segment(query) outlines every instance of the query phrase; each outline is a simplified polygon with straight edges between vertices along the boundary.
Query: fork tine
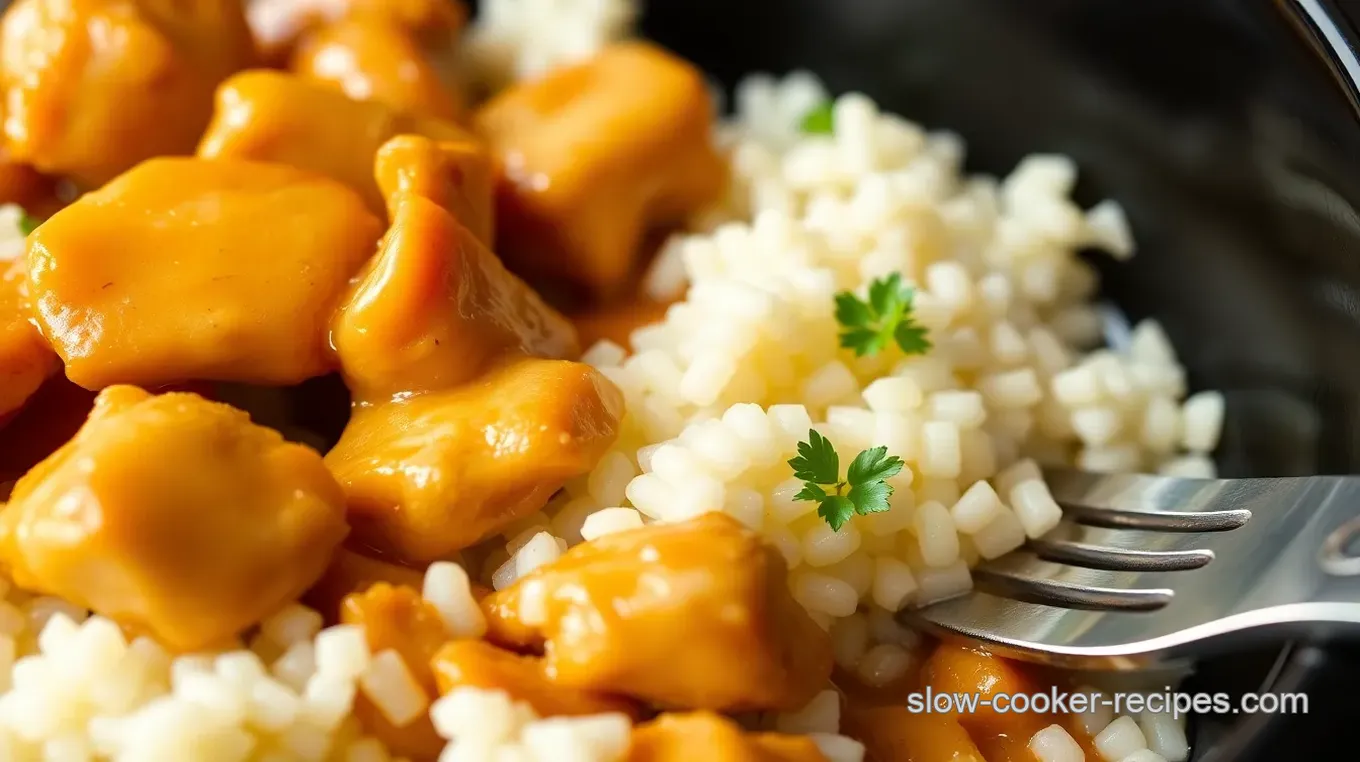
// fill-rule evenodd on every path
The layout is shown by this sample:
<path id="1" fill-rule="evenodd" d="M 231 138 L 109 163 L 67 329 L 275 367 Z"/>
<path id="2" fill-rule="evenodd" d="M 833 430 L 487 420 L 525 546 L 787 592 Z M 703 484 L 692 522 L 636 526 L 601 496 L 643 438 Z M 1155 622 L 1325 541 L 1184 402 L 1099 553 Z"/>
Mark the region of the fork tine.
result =
<path id="1" fill-rule="evenodd" d="M 1108 571 L 1178 571 L 1200 568 L 1212 561 L 1215 555 L 1210 550 L 1149 551 L 1109 547 L 1073 541 L 1036 539 L 1028 542 L 1027 547 L 1043 560 Z"/>
<path id="2" fill-rule="evenodd" d="M 1056 500 L 1070 519 L 1078 523 L 1096 527 L 1191 533 L 1228 531 L 1245 525 L 1252 516 L 1249 510 L 1232 510 L 1186 513 L 1155 511 L 1128 511 L 1106 508 L 1097 508 L 1061 499 Z"/>
<path id="3" fill-rule="evenodd" d="M 1230 486 L 1228 481 L 1177 478 L 1134 474 L 1098 474 L 1065 469 L 1047 469 L 1043 474 L 1052 494 L 1072 522 L 1096 527 L 1185 533 L 1220 532 L 1241 528 L 1251 517 L 1251 512 L 1243 509 L 1206 510 L 1214 505 Z M 1233 487 L 1240 491 L 1244 485 L 1239 482 Z"/>
<path id="4" fill-rule="evenodd" d="M 974 570 L 974 581 L 977 588 L 991 594 L 1026 602 L 1090 611 L 1149 611 L 1159 609 L 1171 601 L 1174 591 L 1162 588 L 1134 590 L 1083 585 L 1060 581 L 1024 576 L 983 566 Z"/>
<path id="5" fill-rule="evenodd" d="M 1121 648 L 1074 648 L 1051 644 L 1048 633 L 1056 629 L 1065 630 L 1071 626 L 1072 617 L 1099 617 L 1116 615 L 1107 613 L 1078 612 L 996 596 L 980 590 L 969 595 L 944 601 L 922 608 L 905 608 L 898 612 L 897 619 L 904 625 L 947 639 L 959 639 L 981 645 L 997 654 L 1047 665 L 1083 669 L 1133 669 L 1147 666 L 1151 661 Z M 1140 614 L 1125 614 L 1129 616 L 1144 616 Z"/>

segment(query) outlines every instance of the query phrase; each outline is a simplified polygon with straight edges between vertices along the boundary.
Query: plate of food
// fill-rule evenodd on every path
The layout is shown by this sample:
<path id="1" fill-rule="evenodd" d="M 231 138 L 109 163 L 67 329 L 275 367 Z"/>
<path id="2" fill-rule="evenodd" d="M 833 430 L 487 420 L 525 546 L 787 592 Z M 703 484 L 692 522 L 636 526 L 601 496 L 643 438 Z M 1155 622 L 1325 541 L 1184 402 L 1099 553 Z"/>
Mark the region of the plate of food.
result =
<path id="1" fill-rule="evenodd" d="M 906 625 L 902 612 L 973 594 L 975 569 L 1064 528 L 1044 468 L 1208 478 L 1354 472 L 1360 380 L 1353 371 L 1360 156 L 1343 14 L 1306 3 L 1251 8 L 1168 3 L 814 2 L 440 0 L 17 0 L 0 17 L 0 757 L 12 762 L 739 762 L 1162 762 L 1246 758 L 1307 703 L 1239 713 L 1240 695 L 1304 696 L 1346 650 L 1292 641 L 1168 671 L 1072 672 L 1012 661 L 969 642 L 938 641 Z M 1229 697 L 1194 716 L 1162 700 L 1175 691 Z"/>

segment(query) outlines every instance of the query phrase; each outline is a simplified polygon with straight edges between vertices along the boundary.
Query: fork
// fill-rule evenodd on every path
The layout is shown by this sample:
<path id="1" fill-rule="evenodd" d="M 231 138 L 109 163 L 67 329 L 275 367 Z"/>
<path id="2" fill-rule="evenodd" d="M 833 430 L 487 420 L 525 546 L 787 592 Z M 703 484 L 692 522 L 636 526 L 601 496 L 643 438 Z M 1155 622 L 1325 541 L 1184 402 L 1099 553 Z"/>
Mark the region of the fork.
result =
<path id="1" fill-rule="evenodd" d="M 1126 670 L 1179 666 L 1212 653 L 1242 649 L 1265 640 L 1303 636 L 1323 639 L 1338 634 L 1360 635 L 1360 476 L 1238 479 L 1198 479 L 1051 470 L 1044 475 L 1065 516 L 1057 528 L 1015 552 L 975 568 L 973 593 L 899 613 L 900 621 L 944 636 L 975 641 L 1002 655 L 1063 667 Z"/>

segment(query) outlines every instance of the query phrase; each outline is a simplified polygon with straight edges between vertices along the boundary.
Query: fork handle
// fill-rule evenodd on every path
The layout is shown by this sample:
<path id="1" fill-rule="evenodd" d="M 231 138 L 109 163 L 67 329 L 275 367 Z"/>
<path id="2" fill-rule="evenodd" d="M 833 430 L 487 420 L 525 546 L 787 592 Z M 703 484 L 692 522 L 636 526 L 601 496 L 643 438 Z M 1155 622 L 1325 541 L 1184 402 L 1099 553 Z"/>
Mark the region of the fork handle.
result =
<path id="1" fill-rule="evenodd" d="M 1252 516 L 1247 537 L 1255 547 L 1238 549 L 1245 565 L 1242 582 L 1256 586 L 1239 597 L 1238 602 L 1217 625 L 1229 629 L 1279 625 L 1328 635 L 1341 628 L 1360 630 L 1360 476 L 1331 476 L 1246 481 L 1262 483 L 1258 498 L 1251 507 Z"/>

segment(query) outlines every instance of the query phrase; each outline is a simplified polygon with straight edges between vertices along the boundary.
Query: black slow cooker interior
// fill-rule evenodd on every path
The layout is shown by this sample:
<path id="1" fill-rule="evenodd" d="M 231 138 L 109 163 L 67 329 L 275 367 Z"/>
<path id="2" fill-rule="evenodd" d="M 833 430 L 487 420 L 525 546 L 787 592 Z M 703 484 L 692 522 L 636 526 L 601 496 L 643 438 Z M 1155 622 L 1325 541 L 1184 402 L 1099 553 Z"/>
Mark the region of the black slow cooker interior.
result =
<path id="1" fill-rule="evenodd" d="M 1139 244 L 1134 262 L 1102 265 L 1105 294 L 1133 318 L 1156 316 L 1181 352 L 1193 387 L 1221 389 L 1228 399 L 1228 423 L 1219 460 L 1224 476 L 1360 472 L 1360 200 L 1360 132 L 1343 37 L 1360 40 L 1341 6 L 1305 0 L 649 0 L 643 22 L 646 34 L 698 63 L 729 87 L 748 72 L 810 69 L 836 92 L 859 91 L 927 127 L 954 129 L 967 139 L 970 169 L 1004 174 L 1027 152 L 1048 151 L 1072 155 L 1083 171 L 1077 196 L 1085 205 L 1110 196 L 1124 203 Z M 1212 717 L 1194 722 L 1195 759 L 1219 761 L 1322 756 L 1324 745 L 1334 746 L 1349 712 L 1349 687 L 1360 673 L 1360 656 L 1353 647 L 1302 645 L 1204 663 L 1188 689 L 1208 691 L 1307 690 L 1311 699 L 1308 717 Z"/>

